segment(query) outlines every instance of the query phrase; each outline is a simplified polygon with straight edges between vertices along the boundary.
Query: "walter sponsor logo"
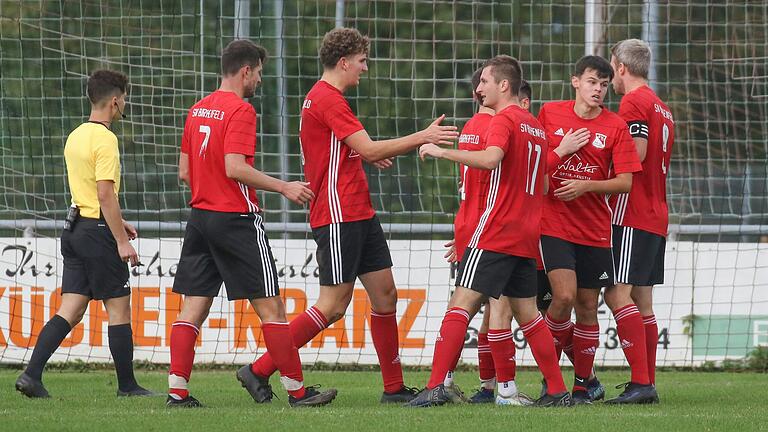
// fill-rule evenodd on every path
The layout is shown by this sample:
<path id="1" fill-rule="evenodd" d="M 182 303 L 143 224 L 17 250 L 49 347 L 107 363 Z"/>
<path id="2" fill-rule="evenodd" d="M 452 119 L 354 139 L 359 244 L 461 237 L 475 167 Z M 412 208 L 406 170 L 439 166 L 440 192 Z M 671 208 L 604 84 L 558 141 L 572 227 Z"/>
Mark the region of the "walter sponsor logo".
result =
<path id="1" fill-rule="evenodd" d="M 596 165 L 592 165 L 581 158 L 577 152 L 559 164 L 557 166 L 551 178 L 562 180 L 587 180 L 592 179 L 594 174 L 598 173 L 599 167 Z"/>

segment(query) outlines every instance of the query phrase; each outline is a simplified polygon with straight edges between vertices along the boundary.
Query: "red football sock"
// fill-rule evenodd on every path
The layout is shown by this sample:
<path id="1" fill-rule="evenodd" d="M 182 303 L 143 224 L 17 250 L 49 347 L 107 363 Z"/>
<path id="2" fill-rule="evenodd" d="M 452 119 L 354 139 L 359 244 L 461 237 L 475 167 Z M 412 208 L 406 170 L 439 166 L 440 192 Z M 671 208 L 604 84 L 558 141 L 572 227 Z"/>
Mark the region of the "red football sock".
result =
<path id="1" fill-rule="evenodd" d="M 573 332 L 573 324 L 570 319 L 563 321 L 557 321 L 547 314 L 545 318 L 545 322 L 554 338 L 557 358 L 559 363 L 561 357 L 561 353 L 564 351 L 573 364 L 573 350 L 572 346 Z"/>
<path id="2" fill-rule="evenodd" d="M 592 371 L 596 350 L 599 344 L 599 325 L 585 325 L 578 322 L 574 325 L 573 335 L 574 363 L 575 383 L 572 391 L 582 390 L 586 392 L 586 387 L 587 381 Z"/>
<path id="3" fill-rule="evenodd" d="M 170 358 L 169 381 L 169 395 L 177 399 L 185 399 L 189 394 L 187 385 L 190 379 L 195 353 L 195 343 L 199 333 L 199 329 L 194 324 L 183 321 L 177 321 L 172 324 L 170 339 Z"/>
<path id="4" fill-rule="evenodd" d="M 655 315 L 650 315 L 648 316 L 643 316 L 643 320 L 645 333 L 646 353 L 648 368 L 648 374 L 650 382 L 655 385 L 655 373 L 658 337 L 658 327 Z"/>
<path id="5" fill-rule="evenodd" d="M 261 326 L 264 339 L 268 352 L 279 370 L 281 375 L 281 381 L 287 392 L 292 396 L 296 398 L 300 398 L 304 396 L 305 390 L 303 383 L 303 375 L 300 360 L 296 346 L 294 345 L 288 323 L 266 322 Z"/>
<path id="6" fill-rule="evenodd" d="M 461 308 L 451 308 L 445 314 L 435 345 L 431 375 L 427 387 L 431 389 L 443 383 L 446 375 L 451 368 L 454 361 L 457 357 L 457 353 L 461 352 L 465 336 L 469 321 L 469 313 L 465 310 Z"/>
<path id="7" fill-rule="evenodd" d="M 488 334 L 488 339 L 495 368 L 497 382 L 502 383 L 514 380 L 516 372 L 515 347 L 511 330 L 493 329 L 489 329 Z"/>
<path id="8" fill-rule="evenodd" d="M 480 381 L 488 381 L 494 379 L 496 375 L 494 360 L 489 343 L 488 337 L 488 333 L 478 333 L 478 351 L 479 371 Z"/>
<path id="9" fill-rule="evenodd" d="M 399 354 L 399 339 L 398 326 L 395 311 L 384 315 L 371 310 L 371 334 L 374 346 L 377 353 L 384 385 L 384 391 L 388 393 L 392 393 L 400 391 L 404 387 L 403 377 Z"/>
<path id="10" fill-rule="evenodd" d="M 298 348 L 302 347 L 323 330 L 327 327 L 328 323 L 324 315 L 314 306 L 292 320 L 289 325 L 290 332 L 294 345 Z M 269 377 L 278 369 L 269 351 L 259 358 L 251 365 L 251 369 L 254 374 L 264 377 Z"/>
<path id="11" fill-rule="evenodd" d="M 521 324 L 521 328 L 525 337 L 527 340 L 535 360 L 547 383 L 547 393 L 553 395 L 567 391 L 559 366 L 559 361 L 555 349 L 552 334 L 540 314 L 538 317 L 527 323 Z"/>
<path id="12" fill-rule="evenodd" d="M 631 382 L 644 385 L 650 383 L 648 375 L 648 364 L 646 354 L 645 331 L 643 320 L 635 304 L 630 304 L 613 311 L 614 317 L 617 324 L 617 331 L 623 351 L 631 369 Z"/>

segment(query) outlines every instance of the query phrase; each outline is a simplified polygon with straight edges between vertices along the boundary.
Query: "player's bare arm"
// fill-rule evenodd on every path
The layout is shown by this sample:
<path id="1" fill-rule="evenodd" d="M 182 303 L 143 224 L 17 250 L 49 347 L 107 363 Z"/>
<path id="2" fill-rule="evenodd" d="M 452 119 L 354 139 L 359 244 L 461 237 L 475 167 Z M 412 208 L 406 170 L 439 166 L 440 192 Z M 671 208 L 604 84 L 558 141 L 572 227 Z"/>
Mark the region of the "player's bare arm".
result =
<path id="1" fill-rule="evenodd" d="M 239 154 L 231 153 L 225 155 L 225 168 L 227 177 L 245 184 L 256 189 L 280 193 L 294 203 L 303 205 L 314 198 L 314 194 L 308 187 L 309 183 L 296 181 L 292 182 L 286 182 L 272 177 L 265 174 L 251 166 L 246 162 L 245 155 Z"/>
<path id="2" fill-rule="evenodd" d="M 419 151 L 419 155 L 423 161 L 428 156 L 436 158 L 450 160 L 473 168 L 477 168 L 485 170 L 492 170 L 496 168 L 504 157 L 504 152 L 500 147 L 491 146 L 483 150 L 470 152 L 452 149 L 447 149 L 441 148 L 433 144 L 424 144 Z"/>
<path id="3" fill-rule="evenodd" d="M 570 201 L 577 198 L 585 193 L 590 192 L 600 194 L 613 194 L 629 192 L 632 184 L 632 173 L 620 173 L 614 178 L 606 180 L 567 180 L 562 182 L 563 186 L 554 191 L 556 197 L 564 201 Z"/>
<path id="4" fill-rule="evenodd" d="M 109 180 L 99 180 L 97 183 L 97 194 L 101 211 L 110 230 L 116 241 L 119 255 L 123 261 L 130 262 L 131 266 L 137 266 L 139 261 L 137 253 L 129 241 L 129 235 L 122 219 L 120 207 L 114 191 L 114 183 Z"/>
<path id="5" fill-rule="evenodd" d="M 387 158 L 379 161 L 369 162 L 370 163 L 374 166 L 380 170 L 382 170 L 390 168 L 393 164 L 393 158 Z"/>
<path id="6" fill-rule="evenodd" d="M 415 149 L 422 144 L 432 143 L 442 145 L 452 145 L 459 135 L 456 126 L 440 125 L 446 115 L 441 115 L 430 124 L 427 128 L 404 137 L 386 140 L 377 141 L 373 141 L 365 130 L 361 130 L 352 134 L 344 140 L 345 144 L 356 151 L 367 161 L 379 161 L 409 152 Z"/>
<path id="7" fill-rule="evenodd" d="M 634 137 L 633 140 L 635 144 L 637 151 L 638 157 L 641 163 L 645 160 L 647 152 L 647 147 L 648 141 L 646 138 Z"/>
<path id="8" fill-rule="evenodd" d="M 189 158 L 188 154 L 184 153 L 180 153 L 179 164 L 179 169 L 178 176 L 179 174 L 179 179 L 189 186 L 190 182 L 189 162 Z"/>

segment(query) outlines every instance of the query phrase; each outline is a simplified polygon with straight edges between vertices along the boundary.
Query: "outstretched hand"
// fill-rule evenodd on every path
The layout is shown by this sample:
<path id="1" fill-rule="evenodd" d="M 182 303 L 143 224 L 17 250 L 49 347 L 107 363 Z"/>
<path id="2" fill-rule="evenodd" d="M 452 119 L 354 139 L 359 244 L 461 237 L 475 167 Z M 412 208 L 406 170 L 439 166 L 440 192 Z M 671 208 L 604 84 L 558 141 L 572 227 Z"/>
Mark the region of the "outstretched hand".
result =
<path id="1" fill-rule="evenodd" d="M 441 145 L 452 145 L 454 141 L 458 138 L 459 134 L 456 126 L 441 125 L 441 123 L 445 118 L 445 113 L 432 122 L 429 126 L 422 131 L 424 143 L 429 143 Z"/>

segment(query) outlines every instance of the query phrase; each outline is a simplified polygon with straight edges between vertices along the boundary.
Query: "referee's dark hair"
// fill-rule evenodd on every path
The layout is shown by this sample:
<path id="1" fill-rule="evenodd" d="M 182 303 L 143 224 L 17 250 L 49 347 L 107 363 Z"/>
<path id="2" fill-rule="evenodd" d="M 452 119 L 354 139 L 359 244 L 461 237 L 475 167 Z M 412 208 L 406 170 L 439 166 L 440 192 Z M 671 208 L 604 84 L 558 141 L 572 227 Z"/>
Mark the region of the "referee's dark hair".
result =
<path id="1" fill-rule="evenodd" d="M 265 63 L 267 58 L 267 50 L 263 47 L 247 39 L 239 39 L 231 41 L 224 49 L 221 58 L 221 71 L 223 76 L 230 76 L 236 74 L 242 67 L 247 66 L 254 68 L 261 64 Z"/>
<path id="2" fill-rule="evenodd" d="M 87 83 L 87 94 L 90 101 L 93 105 L 99 105 L 109 98 L 115 96 L 119 96 L 127 92 L 128 82 L 127 76 L 120 72 L 112 70 L 101 69 L 93 72 L 90 76 Z"/>

